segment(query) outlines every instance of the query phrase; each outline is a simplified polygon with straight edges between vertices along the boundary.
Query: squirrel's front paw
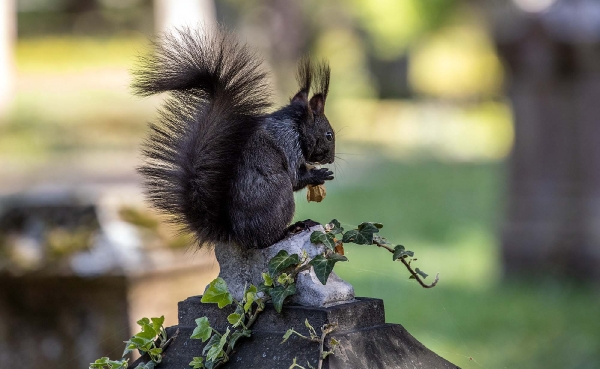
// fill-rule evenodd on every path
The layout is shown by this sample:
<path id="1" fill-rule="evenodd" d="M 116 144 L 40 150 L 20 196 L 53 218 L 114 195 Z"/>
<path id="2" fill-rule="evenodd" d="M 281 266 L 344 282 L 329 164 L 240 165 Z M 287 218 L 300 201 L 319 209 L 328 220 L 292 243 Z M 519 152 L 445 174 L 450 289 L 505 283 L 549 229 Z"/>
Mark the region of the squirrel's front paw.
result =
<path id="1" fill-rule="evenodd" d="M 310 175 L 311 179 L 310 184 L 315 185 L 322 185 L 327 180 L 332 180 L 334 179 L 333 174 L 334 173 L 327 168 L 322 168 L 320 169 L 311 169 L 310 171 Z"/>

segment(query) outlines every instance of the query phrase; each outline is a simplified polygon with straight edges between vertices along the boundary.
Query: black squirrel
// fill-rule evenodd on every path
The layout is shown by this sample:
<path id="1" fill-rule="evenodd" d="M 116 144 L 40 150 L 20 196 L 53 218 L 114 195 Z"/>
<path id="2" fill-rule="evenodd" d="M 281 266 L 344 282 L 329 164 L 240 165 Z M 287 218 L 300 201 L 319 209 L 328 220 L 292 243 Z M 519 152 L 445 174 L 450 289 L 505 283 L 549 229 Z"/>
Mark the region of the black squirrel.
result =
<path id="1" fill-rule="evenodd" d="M 324 113 L 330 78 L 330 68 L 326 62 L 314 63 L 305 57 L 298 65 L 297 78 L 300 88 L 287 105 L 272 113 L 265 112 L 271 106 L 267 74 L 261 69 L 261 60 L 229 32 L 219 29 L 206 33 L 184 29 L 163 36 L 156 42 L 154 53 L 140 59 L 139 68 L 134 71 L 133 90 L 140 95 L 145 96 L 168 91 L 168 97 L 159 113 L 159 122 L 150 124 L 150 134 L 143 146 L 144 165 L 138 170 L 144 175 L 146 195 L 154 207 L 172 216 L 174 221 L 193 233 L 200 246 L 234 242 L 245 248 L 265 248 L 284 238 L 295 211 L 293 192 L 333 179 L 333 173 L 326 168 L 307 169 L 309 163 L 333 163 L 335 151 L 335 133 Z M 311 87 L 314 93 L 309 100 Z"/>

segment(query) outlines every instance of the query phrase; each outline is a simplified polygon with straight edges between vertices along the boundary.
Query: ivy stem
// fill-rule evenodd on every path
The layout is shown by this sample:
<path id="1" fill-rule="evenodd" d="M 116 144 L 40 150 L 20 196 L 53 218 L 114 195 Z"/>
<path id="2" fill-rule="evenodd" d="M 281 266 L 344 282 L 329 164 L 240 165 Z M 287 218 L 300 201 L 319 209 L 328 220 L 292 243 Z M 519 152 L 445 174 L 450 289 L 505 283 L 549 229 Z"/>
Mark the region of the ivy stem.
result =
<path id="1" fill-rule="evenodd" d="M 264 309 L 260 304 L 250 318 L 245 326 L 246 329 L 249 329 L 255 322 L 260 314 Z M 215 369 L 225 365 L 226 361 L 227 363 L 230 355 L 233 350 L 232 346 L 228 344 L 227 346 L 228 346 L 225 352 L 225 360 L 221 361 L 214 366 Z M 263 300 L 263 304 L 267 302 L 270 298 Z"/>
<path id="2" fill-rule="evenodd" d="M 259 306 L 249 320 L 247 324 L 247 328 L 250 328 L 255 322 L 259 315 L 264 309 Z M 270 299 L 266 299 L 263 303 L 263 304 L 267 302 Z"/>
<path id="3" fill-rule="evenodd" d="M 323 356 L 324 350 L 324 345 L 326 337 L 331 332 L 336 329 L 337 325 L 333 324 L 334 325 L 332 325 L 327 324 L 321 327 L 322 332 L 320 342 L 319 360 L 318 364 L 317 369 L 322 369 L 323 362 L 324 360 Z"/>
<path id="4" fill-rule="evenodd" d="M 293 333 L 299 337 L 308 341 L 313 342 L 319 343 L 320 347 L 319 354 L 319 359 L 317 369 L 322 369 L 324 359 L 323 357 L 325 340 L 327 335 L 336 329 L 337 325 L 333 324 L 326 324 L 321 327 L 322 334 L 320 338 L 314 337 L 309 337 L 305 336 L 294 330 L 293 329 Z M 295 364 L 298 366 L 300 365 Z"/>
<path id="5" fill-rule="evenodd" d="M 435 287 L 439 280 L 439 273 L 436 274 L 434 281 L 430 284 L 426 284 L 415 270 L 413 270 L 409 263 L 402 257 L 398 258 L 408 270 L 411 274 L 414 279 L 416 279 L 419 284 L 424 288 L 431 288 Z M 384 244 L 378 243 L 374 239 L 373 244 L 386 249 L 393 254 L 395 250 Z"/>
<path id="6" fill-rule="evenodd" d="M 304 264 L 295 268 L 293 272 L 292 272 L 290 276 L 295 280 L 297 275 L 302 272 L 310 269 L 311 267 L 311 265 L 307 263 L 308 264 Z"/>

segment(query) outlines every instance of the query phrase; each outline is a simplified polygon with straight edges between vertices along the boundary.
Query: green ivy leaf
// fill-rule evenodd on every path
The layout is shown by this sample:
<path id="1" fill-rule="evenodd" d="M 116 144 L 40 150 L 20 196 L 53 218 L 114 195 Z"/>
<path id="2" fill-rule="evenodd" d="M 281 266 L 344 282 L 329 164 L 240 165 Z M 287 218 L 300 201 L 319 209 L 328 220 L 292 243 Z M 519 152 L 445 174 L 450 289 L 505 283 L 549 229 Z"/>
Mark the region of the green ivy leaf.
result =
<path id="1" fill-rule="evenodd" d="M 393 261 L 395 261 L 401 257 L 403 257 L 405 254 L 405 247 L 402 245 L 397 245 L 394 249 L 393 257 Z"/>
<path id="2" fill-rule="evenodd" d="M 216 345 L 220 342 L 220 338 L 218 334 L 213 334 L 210 338 L 207 343 L 204 347 L 202 353 L 205 356 L 209 349 Z M 209 361 L 213 361 L 207 358 L 207 359 L 204 365 L 208 367 Z"/>
<path id="3" fill-rule="evenodd" d="M 357 244 L 372 244 L 375 233 L 379 232 L 379 228 L 378 228 L 372 223 L 367 222 L 359 224 L 358 229 L 351 230 L 344 233 L 342 241 L 345 243 L 351 242 Z"/>
<path id="4" fill-rule="evenodd" d="M 234 328 L 238 326 L 242 323 L 243 323 L 243 317 L 241 314 L 235 313 L 231 313 L 227 318 L 228 321 Z"/>
<path id="5" fill-rule="evenodd" d="M 267 286 L 273 286 L 273 281 L 271 276 L 267 273 L 262 273 L 262 277 L 264 281 L 264 285 Z"/>
<path id="6" fill-rule="evenodd" d="M 162 352 L 162 348 L 154 348 L 149 351 L 150 356 L 151 355 L 160 355 Z"/>
<path id="7" fill-rule="evenodd" d="M 271 291 L 271 297 L 275 310 L 279 313 L 281 313 L 282 308 L 285 298 L 292 295 L 296 293 L 296 288 L 295 283 L 293 283 L 286 286 L 286 287 L 282 286 L 278 286 L 274 287 Z"/>
<path id="8" fill-rule="evenodd" d="M 204 369 L 205 367 L 203 361 L 205 360 L 201 357 L 193 357 L 193 359 L 189 364 L 189 366 L 192 366 L 192 369 Z"/>
<path id="9" fill-rule="evenodd" d="M 218 358 L 214 361 L 206 359 L 208 360 L 205 363 L 205 368 L 208 369 L 212 369 L 216 367 L 223 359 L 222 358 Z"/>
<path id="10" fill-rule="evenodd" d="M 258 290 L 256 286 L 252 285 L 250 285 L 246 290 L 244 300 L 245 300 L 244 307 L 243 305 L 244 312 L 248 312 L 251 308 L 252 305 L 257 298 L 256 294 Z"/>
<path id="11" fill-rule="evenodd" d="M 137 333 L 139 334 L 133 337 L 128 341 L 131 343 L 132 349 L 138 349 L 142 348 L 147 345 L 147 344 L 152 342 L 152 338 L 150 339 L 142 337 L 139 337 L 140 333 Z"/>
<path id="12" fill-rule="evenodd" d="M 282 285 L 286 285 L 294 282 L 294 280 L 291 276 L 286 273 L 282 273 L 277 279 L 277 282 Z"/>
<path id="13" fill-rule="evenodd" d="M 332 233 L 327 233 L 327 234 L 320 231 L 314 231 L 311 235 L 310 240 L 312 243 L 317 244 L 321 244 L 325 245 L 328 249 L 333 250 L 334 250 L 335 246 L 335 235 Z"/>
<path id="14" fill-rule="evenodd" d="M 212 329 L 209 322 L 207 317 L 202 317 L 195 320 L 197 325 L 194 330 L 190 338 L 193 339 L 201 339 L 204 343 L 210 338 L 212 333 Z"/>
<path id="15" fill-rule="evenodd" d="M 201 299 L 201 303 L 217 303 L 219 308 L 221 309 L 226 306 L 227 306 L 233 302 L 233 298 L 229 292 L 226 282 L 222 278 L 218 277 L 210 283 L 209 288 L 205 292 Z"/>
<path id="16" fill-rule="evenodd" d="M 231 336 L 229 343 L 229 346 L 233 349 L 238 340 L 243 337 L 250 337 L 252 331 L 247 329 L 242 329 L 244 330 L 237 330 L 232 333 Z"/>
<path id="17" fill-rule="evenodd" d="M 145 325 L 151 324 L 151 323 L 150 319 L 149 319 L 145 317 L 141 319 L 136 322 L 136 323 L 142 327 Z"/>
<path id="18" fill-rule="evenodd" d="M 214 361 L 219 358 L 224 356 L 225 354 L 224 348 L 227 343 L 228 335 L 229 337 L 230 331 L 228 327 L 226 331 L 222 336 L 221 336 L 217 343 L 212 345 L 209 349 L 206 357 L 208 361 L 209 360 Z"/>
<path id="19" fill-rule="evenodd" d="M 161 356 L 162 352 L 162 348 L 159 347 L 159 348 L 156 347 L 151 349 L 148 352 L 148 354 L 152 360 L 152 361 L 156 362 L 160 362 L 162 358 Z"/>
<path id="20" fill-rule="evenodd" d="M 160 330 L 164 322 L 164 315 L 158 318 L 151 318 L 152 326 L 157 333 L 161 331 Z"/>
<path id="21" fill-rule="evenodd" d="M 378 233 L 381 227 L 376 226 L 379 225 L 383 226 L 379 223 L 368 222 L 364 222 L 360 224 L 357 227 L 359 231 L 369 232 L 374 233 Z"/>
<path id="22" fill-rule="evenodd" d="M 141 338 L 149 340 L 153 340 L 156 337 L 157 333 L 155 329 L 149 324 L 144 324 L 142 327 L 142 332 L 136 333 L 135 337 Z"/>
<path id="23" fill-rule="evenodd" d="M 263 283 L 260 283 L 258 287 L 258 292 L 262 292 L 270 296 L 270 291 L 272 290 L 272 286 L 267 286 Z"/>
<path id="24" fill-rule="evenodd" d="M 416 268 L 415 271 L 418 274 L 424 279 L 427 278 L 428 274 L 427 274 L 418 268 Z"/>
<path id="25" fill-rule="evenodd" d="M 314 271 L 317 277 L 322 284 L 325 285 L 330 274 L 331 273 L 336 262 L 349 260 L 344 256 L 335 253 L 326 258 L 322 255 L 318 255 L 311 260 L 309 264 L 313 266 Z"/>
<path id="26" fill-rule="evenodd" d="M 317 338 L 317 334 L 315 329 L 314 328 L 309 322 L 307 318 L 305 320 L 305 326 L 308 330 L 311 337 L 312 338 Z"/>
<path id="27" fill-rule="evenodd" d="M 404 246 L 402 245 L 398 245 L 394 248 L 393 259 L 395 261 L 400 258 L 403 258 L 410 257 L 414 256 L 414 252 L 409 250 L 405 250 Z"/>
<path id="28" fill-rule="evenodd" d="M 89 369 L 103 369 L 107 368 L 112 369 L 127 369 L 128 365 L 128 359 L 123 359 L 116 361 L 111 360 L 107 357 L 102 357 L 102 358 L 95 360 L 95 362 L 90 364 Z"/>
<path id="29" fill-rule="evenodd" d="M 136 345 L 131 342 L 131 338 L 130 340 L 124 342 L 126 343 L 124 353 L 123 351 L 122 357 L 124 357 L 129 353 L 136 349 L 137 347 Z"/>
<path id="30" fill-rule="evenodd" d="M 291 336 L 295 331 L 291 328 L 287 330 L 283 337 L 283 339 L 280 344 L 282 344 L 286 342 Z"/>
<path id="31" fill-rule="evenodd" d="M 344 230 L 340 223 L 337 219 L 333 219 L 326 225 L 326 229 L 330 230 L 329 231 L 329 233 L 335 234 L 339 234 L 343 233 Z"/>
<path id="32" fill-rule="evenodd" d="M 268 264 L 269 273 L 272 277 L 289 267 L 297 265 L 299 262 L 299 258 L 297 254 L 289 255 L 286 250 L 280 250 L 277 255 L 270 260 Z"/>

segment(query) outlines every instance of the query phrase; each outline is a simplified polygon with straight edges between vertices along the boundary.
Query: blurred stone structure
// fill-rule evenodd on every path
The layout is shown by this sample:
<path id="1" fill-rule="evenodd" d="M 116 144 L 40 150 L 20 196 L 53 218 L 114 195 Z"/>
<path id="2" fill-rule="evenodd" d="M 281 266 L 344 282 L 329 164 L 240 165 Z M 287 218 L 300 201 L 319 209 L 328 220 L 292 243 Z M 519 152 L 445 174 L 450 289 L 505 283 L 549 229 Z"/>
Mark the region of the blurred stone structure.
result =
<path id="1" fill-rule="evenodd" d="M 5 113 L 11 101 L 14 90 L 15 77 L 14 52 L 14 45 L 16 38 L 16 7 L 15 0 L 4 0 L 0 2 L 0 117 Z"/>
<path id="2" fill-rule="evenodd" d="M 509 167 L 509 200 L 502 240 L 505 270 L 508 275 L 521 273 L 566 276 L 600 281 L 600 2 L 593 0 L 528 1 L 489 1 L 498 50 L 507 68 L 507 90 L 513 107 L 515 123 L 515 144 Z M 533 11 L 532 3 L 541 3 L 537 13 Z"/>
<path id="3" fill-rule="evenodd" d="M 138 204 L 135 200 L 139 196 L 134 188 L 130 191 L 119 189 L 98 195 L 84 191 L 66 190 L 45 192 L 1 199 L 0 210 L 0 368 L 87 368 L 90 363 L 103 356 L 118 358 L 124 350 L 123 342 L 137 331 L 136 321 L 143 317 L 166 316 L 165 325 L 175 324 L 177 320 L 176 302 L 190 295 L 199 293 L 218 273 L 218 266 L 212 253 L 195 253 L 184 245 L 168 247 L 150 231 L 151 221 L 140 217 L 132 223 L 133 215 L 123 216 L 122 207 Z"/>

